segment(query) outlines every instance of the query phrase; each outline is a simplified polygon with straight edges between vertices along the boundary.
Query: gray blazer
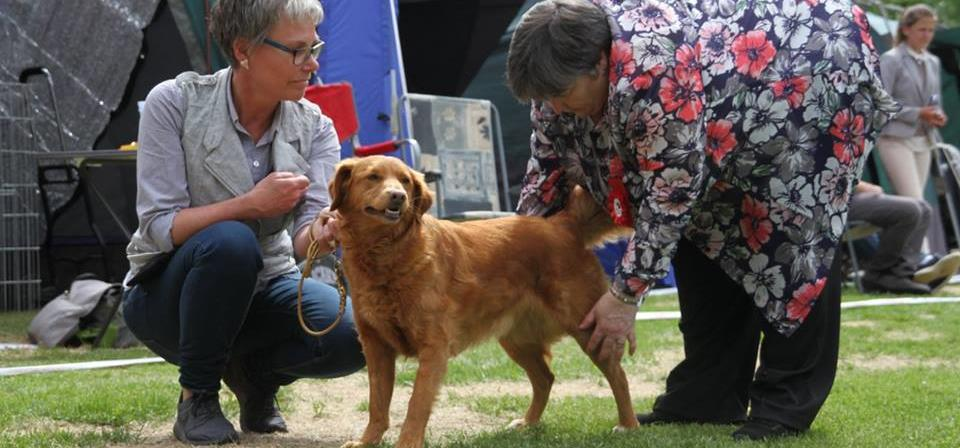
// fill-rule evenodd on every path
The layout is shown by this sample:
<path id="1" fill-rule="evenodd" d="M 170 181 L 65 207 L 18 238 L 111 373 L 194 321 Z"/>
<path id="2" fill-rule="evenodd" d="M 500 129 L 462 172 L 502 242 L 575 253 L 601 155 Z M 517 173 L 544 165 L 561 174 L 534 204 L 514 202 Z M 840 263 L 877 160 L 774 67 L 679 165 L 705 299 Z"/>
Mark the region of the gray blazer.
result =
<path id="1" fill-rule="evenodd" d="M 919 135 L 927 135 L 934 143 L 942 140 L 936 128 L 928 126 L 919 119 L 919 111 L 921 107 L 941 103 L 940 60 L 928 52 L 924 52 L 925 62 L 922 66 L 908 51 L 905 44 L 901 44 L 880 55 L 880 69 L 882 81 L 885 88 L 897 102 L 901 104 L 902 109 L 881 131 L 881 136 L 902 137 L 911 137 Z"/>

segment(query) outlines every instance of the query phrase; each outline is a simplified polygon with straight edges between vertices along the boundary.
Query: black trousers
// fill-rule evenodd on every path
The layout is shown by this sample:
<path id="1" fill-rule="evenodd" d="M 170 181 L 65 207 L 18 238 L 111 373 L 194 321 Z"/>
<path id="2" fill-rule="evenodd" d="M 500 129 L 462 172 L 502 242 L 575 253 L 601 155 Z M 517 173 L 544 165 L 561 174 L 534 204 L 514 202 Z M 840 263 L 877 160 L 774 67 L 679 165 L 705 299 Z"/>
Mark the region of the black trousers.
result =
<path id="1" fill-rule="evenodd" d="M 834 260 L 827 283 L 807 319 L 791 337 L 784 337 L 767 322 L 741 285 L 728 277 L 721 268 L 686 239 L 681 239 L 674 262 L 681 312 L 680 327 L 684 341 L 685 358 L 668 374 L 666 392 L 658 397 L 654 405 L 655 410 L 688 419 L 716 422 L 744 420 L 748 411 L 751 417 L 773 420 L 797 429 L 808 429 L 832 389 L 837 367 L 839 339 L 841 280 L 839 256 Z M 758 346 L 760 363 L 757 369 Z"/>

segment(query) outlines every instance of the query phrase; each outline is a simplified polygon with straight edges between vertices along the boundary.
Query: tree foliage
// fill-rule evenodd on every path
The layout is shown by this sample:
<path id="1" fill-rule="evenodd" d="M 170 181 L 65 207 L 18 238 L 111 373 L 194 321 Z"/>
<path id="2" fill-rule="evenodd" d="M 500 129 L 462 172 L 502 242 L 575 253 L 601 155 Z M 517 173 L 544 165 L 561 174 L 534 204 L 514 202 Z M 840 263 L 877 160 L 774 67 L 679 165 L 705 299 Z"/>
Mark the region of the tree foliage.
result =
<path id="1" fill-rule="evenodd" d="M 887 5 L 895 5 L 904 7 L 920 3 L 924 3 L 932 7 L 937 13 L 941 23 L 949 27 L 953 27 L 960 26 L 960 1 L 956 0 L 931 0 L 927 1 L 917 0 L 883 0 Z M 892 18 L 899 18 L 898 13 Z"/>

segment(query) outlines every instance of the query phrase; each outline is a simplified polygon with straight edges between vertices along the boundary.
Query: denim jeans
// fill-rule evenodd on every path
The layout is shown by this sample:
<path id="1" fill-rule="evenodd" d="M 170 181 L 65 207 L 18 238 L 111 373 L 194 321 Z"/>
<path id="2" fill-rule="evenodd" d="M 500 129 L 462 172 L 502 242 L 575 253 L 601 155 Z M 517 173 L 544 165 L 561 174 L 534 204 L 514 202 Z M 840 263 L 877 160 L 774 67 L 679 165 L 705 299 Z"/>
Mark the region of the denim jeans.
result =
<path id="1" fill-rule="evenodd" d="M 268 387 L 288 384 L 301 377 L 329 378 L 343 376 L 361 369 L 365 365 L 349 300 L 342 320 L 333 331 L 319 338 L 308 335 L 300 327 L 297 316 L 297 289 L 300 273 L 282 275 L 270 280 L 262 290 L 255 292 L 257 273 L 262 267 L 261 251 L 253 232 L 244 224 L 233 220 L 212 225 L 191 237 L 178 249 L 159 273 L 125 292 L 123 308 L 124 317 L 130 329 L 148 348 L 180 368 L 180 384 L 189 390 L 219 391 L 221 377 L 230 357 L 239 357 L 252 381 Z M 336 318 L 340 296 L 335 288 L 307 278 L 303 290 L 303 311 L 306 322 L 315 330 L 326 328 Z"/>

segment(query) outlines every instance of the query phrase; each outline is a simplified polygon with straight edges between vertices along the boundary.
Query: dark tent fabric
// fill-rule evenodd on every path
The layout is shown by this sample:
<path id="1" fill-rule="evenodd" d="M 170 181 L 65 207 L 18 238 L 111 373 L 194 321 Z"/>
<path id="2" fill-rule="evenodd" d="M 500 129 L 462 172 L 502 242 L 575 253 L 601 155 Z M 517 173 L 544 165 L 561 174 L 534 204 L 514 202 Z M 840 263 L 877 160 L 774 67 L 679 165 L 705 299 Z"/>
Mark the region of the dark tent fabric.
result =
<path id="1" fill-rule="evenodd" d="M 399 28 L 408 87 L 410 92 L 449 96 L 461 96 L 490 54 L 498 47 L 504 30 L 516 16 L 525 0 L 400 0 Z"/>

